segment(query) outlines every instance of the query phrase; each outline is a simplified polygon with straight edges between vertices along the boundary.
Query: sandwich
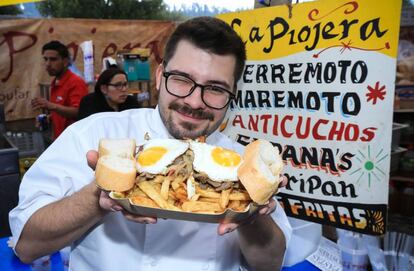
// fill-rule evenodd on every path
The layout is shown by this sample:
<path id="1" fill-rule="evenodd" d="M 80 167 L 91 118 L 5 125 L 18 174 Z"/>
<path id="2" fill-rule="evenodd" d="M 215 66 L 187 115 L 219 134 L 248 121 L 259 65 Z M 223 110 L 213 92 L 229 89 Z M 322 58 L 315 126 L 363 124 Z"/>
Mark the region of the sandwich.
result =
<path id="1" fill-rule="evenodd" d="M 102 167 L 97 168 L 96 176 L 98 185 L 104 189 L 119 192 L 122 197 L 129 198 L 132 203 L 137 205 L 167 209 L 178 211 L 209 213 L 220 213 L 228 209 L 236 211 L 245 211 L 249 203 L 265 204 L 278 189 L 280 172 L 283 167 L 283 162 L 275 148 L 268 141 L 258 140 L 248 145 L 243 156 L 231 150 L 197 141 L 192 140 L 156 139 L 146 141 L 139 149 L 134 160 L 119 152 L 122 148 L 106 139 L 100 143 L 100 149 L 108 149 L 107 146 L 117 146 L 118 153 L 114 155 L 110 151 L 105 153 L 104 157 L 108 155 L 114 159 L 126 159 L 122 163 L 99 158 L 98 167 L 101 162 L 111 165 L 112 172 L 99 172 Z M 129 160 L 135 162 L 135 179 L 131 181 L 133 173 Z M 102 181 L 106 173 L 116 185 L 110 183 L 109 178 Z M 128 154 L 133 150 L 133 144 L 128 144 L 130 148 Z M 127 141 L 121 144 L 127 145 Z M 119 171 L 115 168 L 120 166 Z"/>

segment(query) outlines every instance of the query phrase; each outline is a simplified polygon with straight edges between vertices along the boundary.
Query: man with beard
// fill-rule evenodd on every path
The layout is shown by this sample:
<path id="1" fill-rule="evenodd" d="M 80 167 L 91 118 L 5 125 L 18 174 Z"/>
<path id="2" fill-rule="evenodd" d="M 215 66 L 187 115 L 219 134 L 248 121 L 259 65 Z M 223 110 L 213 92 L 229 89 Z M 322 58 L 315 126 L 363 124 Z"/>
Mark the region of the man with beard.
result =
<path id="1" fill-rule="evenodd" d="M 25 175 L 20 188 L 20 203 L 10 214 L 10 218 L 16 253 L 22 261 L 28 262 L 71 244 L 70 270 L 92 270 L 108 271 L 117 270 L 217 270 L 236 271 L 249 269 L 254 270 L 277 270 L 281 268 L 287 244 L 291 234 L 291 229 L 284 211 L 273 198 L 256 215 L 238 223 L 221 223 L 217 224 L 160 219 L 131 214 L 118 205 L 95 185 L 93 169 L 97 160 L 97 150 L 100 138 L 134 138 L 140 145 L 147 134 L 151 139 L 164 138 L 195 138 L 207 135 L 206 143 L 243 152 L 243 147 L 219 132 L 218 128 L 237 89 L 236 85 L 243 72 L 246 56 L 244 43 L 234 30 L 224 22 L 214 17 L 198 17 L 179 24 L 166 44 L 163 61 L 156 70 L 156 83 L 159 93 L 158 106 L 154 109 L 133 109 L 115 113 L 111 112 L 97 113 L 70 126 L 42 155 Z"/>
<path id="2" fill-rule="evenodd" d="M 69 70 L 70 58 L 67 47 L 58 41 L 52 41 L 42 46 L 42 53 L 46 69 L 46 70 L 50 76 L 55 76 L 51 84 L 50 101 L 43 97 L 35 97 L 31 102 L 33 109 L 44 109 L 50 112 L 50 117 L 53 128 L 53 139 L 56 139 L 63 131 L 66 128 L 76 120 L 78 113 L 78 108 L 81 100 L 88 92 L 87 86 L 83 80 L 75 74 Z"/>

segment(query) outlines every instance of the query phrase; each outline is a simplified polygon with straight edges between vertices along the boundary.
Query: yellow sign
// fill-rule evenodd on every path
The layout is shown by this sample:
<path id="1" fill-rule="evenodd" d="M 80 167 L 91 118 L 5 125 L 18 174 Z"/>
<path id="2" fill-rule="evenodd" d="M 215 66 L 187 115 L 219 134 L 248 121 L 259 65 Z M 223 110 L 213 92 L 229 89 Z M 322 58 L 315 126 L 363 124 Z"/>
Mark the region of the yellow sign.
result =
<path id="1" fill-rule="evenodd" d="M 4 6 L 13 5 L 24 3 L 33 2 L 39 2 L 44 0 L 3 0 L 1 1 L 0 2 L 0 6 Z"/>
<path id="2" fill-rule="evenodd" d="M 245 42 L 249 59 L 261 60 L 286 56 L 303 51 L 312 51 L 320 49 L 337 47 L 346 50 L 358 50 L 377 51 L 395 58 L 398 50 L 398 30 L 395 26 L 399 21 L 401 6 L 396 3 L 390 4 L 387 0 L 377 1 L 340 1 L 322 0 L 324 1 L 308 2 L 291 6 L 286 5 L 268 8 L 261 8 L 253 11 L 249 11 L 219 15 L 220 18 L 230 23 L 235 30 L 239 33 Z M 375 12 L 372 11 L 375 6 Z"/>

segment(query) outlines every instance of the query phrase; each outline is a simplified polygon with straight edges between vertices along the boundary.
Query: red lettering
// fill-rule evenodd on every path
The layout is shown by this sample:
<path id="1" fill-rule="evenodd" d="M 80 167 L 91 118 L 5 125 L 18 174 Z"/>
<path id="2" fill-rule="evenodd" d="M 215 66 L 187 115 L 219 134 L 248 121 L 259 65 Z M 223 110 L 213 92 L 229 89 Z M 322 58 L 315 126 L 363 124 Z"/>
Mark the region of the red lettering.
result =
<path id="1" fill-rule="evenodd" d="M 278 115 L 274 115 L 273 131 L 273 135 L 277 136 L 278 134 L 278 121 L 279 123 L 278 119 L 279 121 Z"/>
<path id="2" fill-rule="evenodd" d="M 342 122 L 338 123 L 337 121 L 334 121 L 331 128 L 328 136 L 328 140 L 332 141 L 333 140 L 339 141 L 342 140 L 342 136 L 344 132 L 345 124 Z M 339 123 L 339 128 L 338 126 Z"/>
<path id="3" fill-rule="evenodd" d="M 72 60 L 74 63 L 77 57 L 79 46 L 79 45 L 74 42 L 70 42 L 70 43 L 66 45 L 69 51 L 72 51 L 71 55 L 72 59 Z"/>
<path id="4" fill-rule="evenodd" d="M 242 120 L 242 116 L 240 115 L 236 115 L 232 123 L 232 124 L 235 128 L 238 124 L 242 129 L 245 129 L 245 127 Z"/>
<path id="5" fill-rule="evenodd" d="M 11 75 L 13 71 L 13 65 L 14 61 L 13 60 L 14 54 L 16 54 L 24 51 L 28 49 L 34 45 L 37 41 L 37 36 L 35 35 L 17 31 L 10 31 L 3 34 L 4 38 L 4 40 L 0 42 L 0 46 L 5 43 L 7 44 L 9 51 L 9 56 L 10 60 L 9 71 L 7 75 L 3 78 L 2 77 L 2 82 L 6 82 L 9 78 Z M 28 37 L 30 40 L 28 44 L 19 49 L 16 49 L 14 45 L 14 38 L 18 38 L 16 37 Z"/>
<path id="6" fill-rule="evenodd" d="M 260 120 L 263 120 L 263 133 L 267 133 L 268 120 L 272 117 L 271 116 L 270 114 L 265 114 L 260 116 Z"/>
<path id="7" fill-rule="evenodd" d="M 312 130 L 312 134 L 314 139 L 319 140 L 325 140 L 326 138 L 326 136 L 321 136 L 323 135 L 319 134 L 319 126 L 322 124 L 326 124 L 330 121 L 322 119 L 319 119 L 315 124 Z"/>
<path id="8" fill-rule="evenodd" d="M 146 47 L 146 48 L 150 48 L 151 52 L 151 54 L 153 54 L 156 61 L 159 65 L 162 61 L 162 59 L 159 52 L 158 46 L 159 42 L 158 40 L 154 40 L 154 41 L 149 42 Z"/>
<path id="9" fill-rule="evenodd" d="M 362 130 L 362 132 L 363 136 L 359 139 L 363 142 L 370 142 L 375 136 L 375 132 L 373 132 L 377 130 L 377 128 L 373 127 L 369 127 Z"/>
<path id="10" fill-rule="evenodd" d="M 358 139 L 359 133 L 359 129 L 358 125 L 354 124 L 348 124 L 346 128 L 345 129 L 345 140 L 348 141 L 356 141 Z"/>
<path id="11" fill-rule="evenodd" d="M 281 132 L 284 137 L 289 138 L 294 134 L 292 133 L 287 132 L 286 127 L 286 121 L 289 120 L 291 121 L 293 118 L 293 116 L 288 116 L 290 115 L 286 116 L 282 119 L 281 124 Z"/>
<path id="12" fill-rule="evenodd" d="M 253 130 L 257 132 L 258 130 L 258 122 L 259 118 L 258 117 L 260 116 L 256 115 L 255 117 L 256 117 L 254 120 L 254 116 L 250 115 L 249 118 L 248 128 L 249 130 Z"/>
<path id="13" fill-rule="evenodd" d="M 117 52 L 117 45 L 114 43 L 109 43 L 105 49 L 104 50 L 102 55 L 102 59 L 107 57 L 112 56 Z"/>
<path id="14" fill-rule="evenodd" d="M 303 117 L 301 116 L 299 116 L 298 122 L 296 126 L 296 135 L 298 139 L 304 139 L 308 137 L 309 135 L 311 124 L 311 118 L 307 118 L 306 121 L 306 123 L 304 129 L 302 128 L 303 126 Z M 304 130 L 303 132 L 301 131 Z"/>

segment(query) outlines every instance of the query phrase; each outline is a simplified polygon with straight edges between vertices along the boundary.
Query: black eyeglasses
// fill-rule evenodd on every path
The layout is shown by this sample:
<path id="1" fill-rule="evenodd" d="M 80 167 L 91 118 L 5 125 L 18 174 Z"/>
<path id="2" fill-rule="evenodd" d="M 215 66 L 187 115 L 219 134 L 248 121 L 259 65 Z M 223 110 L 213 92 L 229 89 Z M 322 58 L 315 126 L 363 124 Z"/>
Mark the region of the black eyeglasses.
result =
<path id="1" fill-rule="evenodd" d="M 190 96 L 197 87 L 200 87 L 201 93 L 201 98 L 205 105 L 211 108 L 216 109 L 222 109 L 228 105 L 228 103 L 236 96 L 231 92 L 224 88 L 212 85 L 202 85 L 197 83 L 192 79 L 184 75 L 178 73 L 170 72 L 163 72 L 163 76 L 166 78 L 165 83 L 166 90 L 172 95 L 180 98 L 184 98 Z"/>
<path id="2" fill-rule="evenodd" d="M 112 86 L 116 88 L 118 90 L 122 90 L 123 88 L 127 88 L 128 86 L 128 82 L 120 82 L 118 83 L 113 84 L 109 83 L 106 85 L 111 86 Z"/>

